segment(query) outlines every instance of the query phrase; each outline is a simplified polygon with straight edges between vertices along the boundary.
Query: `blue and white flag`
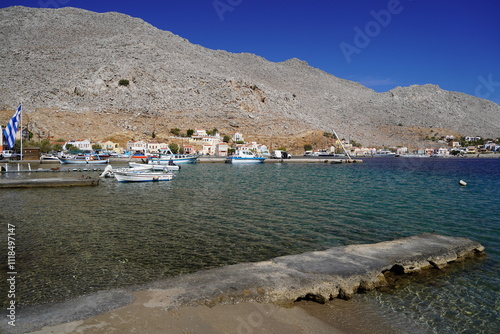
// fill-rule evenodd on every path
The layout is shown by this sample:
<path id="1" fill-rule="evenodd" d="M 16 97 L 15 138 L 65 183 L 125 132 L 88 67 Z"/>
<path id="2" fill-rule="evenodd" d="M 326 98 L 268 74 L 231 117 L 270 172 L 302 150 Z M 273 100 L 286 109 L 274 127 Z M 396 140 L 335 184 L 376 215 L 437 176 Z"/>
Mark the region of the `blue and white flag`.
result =
<path id="1" fill-rule="evenodd" d="M 14 147 L 15 143 L 15 139 L 16 133 L 18 130 L 22 108 L 21 104 L 17 109 L 14 115 L 9 122 L 4 132 L 5 140 L 6 138 L 8 148 L 11 149 Z"/>

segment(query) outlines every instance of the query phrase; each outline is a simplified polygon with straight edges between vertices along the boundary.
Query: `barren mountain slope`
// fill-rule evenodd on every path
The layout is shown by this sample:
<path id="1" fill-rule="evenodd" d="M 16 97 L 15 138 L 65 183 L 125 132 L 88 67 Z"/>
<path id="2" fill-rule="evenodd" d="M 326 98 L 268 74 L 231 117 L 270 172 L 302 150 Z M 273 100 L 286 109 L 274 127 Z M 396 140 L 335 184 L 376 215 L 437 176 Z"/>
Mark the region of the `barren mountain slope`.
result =
<path id="1" fill-rule="evenodd" d="M 23 102 L 26 118 L 31 130 L 38 136 L 102 139 L 113 135 L 125 138 L 148 138 L 152 132 L 165 135 L 170 128 L 216 128 L 225 133 L 240 131 L 248 137 L 269 138 L 292 136 L 302 137 L 314 130 L 329 131 L 334 128 L 344 137 L 348 136 L 366 145 L 387 145 L 408 144 L 401 134 L 403 129 L 439 127 L 456 133 L 497 137 L 500 132 L 500 107 L 492 102 L 464 94 L 445 91 L 434 85 L 399 87 L 385 93 L 377 93 L 357 83 L 341 79 L 314 68 L 295 58 L 276 64 L 253 54 L 237 54 L 201 47 L 169 32 L 160 30 L 139 19 L 116 13 L 101 14 L 73 8 L 45 9 L 11 7 L 0 10 L 0 108 L 4 108 L 2 124 L 19 102 Z M 129 80 L 129 85 L 119 85 L 120 80 Z"/>

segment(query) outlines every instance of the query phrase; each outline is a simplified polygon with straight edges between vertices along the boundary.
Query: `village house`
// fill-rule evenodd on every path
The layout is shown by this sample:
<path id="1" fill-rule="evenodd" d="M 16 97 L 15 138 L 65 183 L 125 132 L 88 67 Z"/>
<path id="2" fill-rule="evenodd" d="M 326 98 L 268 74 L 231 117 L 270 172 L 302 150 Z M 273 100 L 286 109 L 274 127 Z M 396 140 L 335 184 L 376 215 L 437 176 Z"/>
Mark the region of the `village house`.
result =
<path id="1" fill-rule="evenodd" d="M 466 136 L 465 139 L 465 141 L 470 142 L 476 142 L 481 140 L 481 137 Z"/>
<path id="2" fill-rule="evenodd" d="M 397 148 L 396 153 L 396 154 L 400 155 L 407 154 L 408 152 L 408 148 L 406 147 L 399 147 L 401 148 Z"/>
<path id="3" fill-rule="evenodd" d="M 242 134 L 237 132 L 236 133 L 232 133 L 231 136 L 231 140 L 234 142 L 244 142 L 244 138 Z"/>
<path id="4" fill-rule="evenodd" d="M 195 150 L 193 146 L 189 145 L 185 145 L 182 147 L 183 149 L 184 154 L 194 154 L 195 152 Z"/>
<path id="5" fill-rule="evenodd" d="M 201 154 L 204 155 L 214 155 L 215 153 L 215 146 L 211 144 L 203 144 L 202 147 Z"/>
<path id="6" fill-rule="evenodd" d="M 144 141 L 128 141 L 127 144 L 127 150 L 131 152 L 135 152 L 137 151 L 141 152 L 145 152 L 147 148 L 147 143 Z"/>
<path id="7" fill-rule="evenodd" d="M 442 156 L 449 156 L 450 154 L 448 149 L 443 147 L 439 147 L 441 148 L 436 149 L 434 152 L 435 155 Z"/>
<path id="8" fill-rule="evenodd" d="M 218 132 L 214 135 L 208 135 L 205 130 L 195 130 L 194 134 L 193 134 L 189 140 L 193 142 L 201 142 L 215 145 L 222 141 L 220 136 Z"/>
<path id="9" fill-rule="evenodd" d="M 219 156 L 226 156 L 228 155 L 228 151 L 229 147 L 227 143 L 218 143 L 216 146 L 216 154 Z"/>
<path id="10" fill-rule="evenodd" d="M 63 150 L 67 150 L 67 148 L 70 144 L 71 145 L 79 149 L 80 150 L 92 150 L 92 145 L 90 141 L 91 140 L 86 139 L 84 140 L 70 140 L 70 141 L 65 143 L 63 147 Z"/>
<path id="11" fill-rule="evenodd" d="M 161 150 L 165 150 L 169 148 L 169 146 L 167 143 L 161 142 L 147 142 L 146 145 L 146 152 L 153 153 L 157 153 Z"/>
<path id="12" fill-rule="evenodd" d="M 118 153 L 123 153 L 123 149 L 120 148 L 118 144 L 111 141 L 107 141 L 101 140 L 102 141 L 97 141 L 95 144 L 99 145 L 102 149 L 103 150 L 108 151 L 112 151 Z"/>

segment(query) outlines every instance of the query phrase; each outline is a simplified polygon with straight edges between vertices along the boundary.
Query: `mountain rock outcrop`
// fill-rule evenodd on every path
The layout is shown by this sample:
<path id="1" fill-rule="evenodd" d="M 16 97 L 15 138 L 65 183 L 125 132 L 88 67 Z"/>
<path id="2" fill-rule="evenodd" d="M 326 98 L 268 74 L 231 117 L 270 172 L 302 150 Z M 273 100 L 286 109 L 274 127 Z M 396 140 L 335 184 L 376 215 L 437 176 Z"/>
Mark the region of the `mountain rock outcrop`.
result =
<path id="1" fill-rule="evenodd" d="M 169 32 L 160 30 L 140 19 L 117 13 L 97 13 L 75 8 L 45 9 L 21 7 L 0 9 L 0 105 L 3 125 L 19 102 L 23 102 L 27 124 L 36 137 L 105 139 L 113 136 L 131 139 L 150 138 L 152 132 L 167 135 L 169 129 L 218 128 L 222 133 L 243 132 L 247 139 L 257 138 L 263 141 L 278 137 L 303 137 L 315 131 L 330 131 L 335 128 L 341 137 L 348 137 L 366 145 L 409 145 L 423 138 L 405 135 L 417 129 L 440 128 L 442 132 L 498 138 L 500 131 L 500 106 L 490 101 L 457 92 L 445 91 L 434 85 L 399 87 L 384 93 L 378 93 L 358 83 L 338 78 L 297 59 L 274 63 L 252 54 L 238 54 L 204 48 Z"/>

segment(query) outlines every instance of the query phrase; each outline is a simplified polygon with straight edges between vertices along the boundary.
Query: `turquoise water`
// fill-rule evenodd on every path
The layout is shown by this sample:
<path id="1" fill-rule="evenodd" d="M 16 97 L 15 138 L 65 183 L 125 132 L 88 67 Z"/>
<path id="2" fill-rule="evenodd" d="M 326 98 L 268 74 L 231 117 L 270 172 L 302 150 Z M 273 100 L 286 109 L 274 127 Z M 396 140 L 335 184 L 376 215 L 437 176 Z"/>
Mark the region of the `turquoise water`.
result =
<path id="1" fill-rule="evenodd" d="M 443 333 L 495 333 L 499 327 L 500 197 L 500 159 L 442 159 L 372 158 L 362 164 L 344 165 L 316 164 L 272 164 L 240 166 L 221 164 L 184 165 L 175 181 L 150 184 L 119 183 L 112 179 L 104 179 L 98 187 L 0 190 L 1 220 L 3 226 L 10 222 L 16 225 L 19 302 L 24 305 L 49 303 L 108 288 L 145 283 L 180 274 L 236 263 L 266 260 L 273 257 L 350 244 L 373 243 L 428 232 L 467 237 L 477 240 L 486 247 L 487 257 L 481 262 L 465 265 L 461 270 L 426 281 L 412 283 L 402 289 L 388 293 L 372 292 L 362 296 L 378 305 L 386 317 L 404 317 L 416 332 Z M 468 187 L 458 187 L 460 178 L 468 182 Z M 4 270 L 0 275 L 1 283 L 5 283 Z"/>

